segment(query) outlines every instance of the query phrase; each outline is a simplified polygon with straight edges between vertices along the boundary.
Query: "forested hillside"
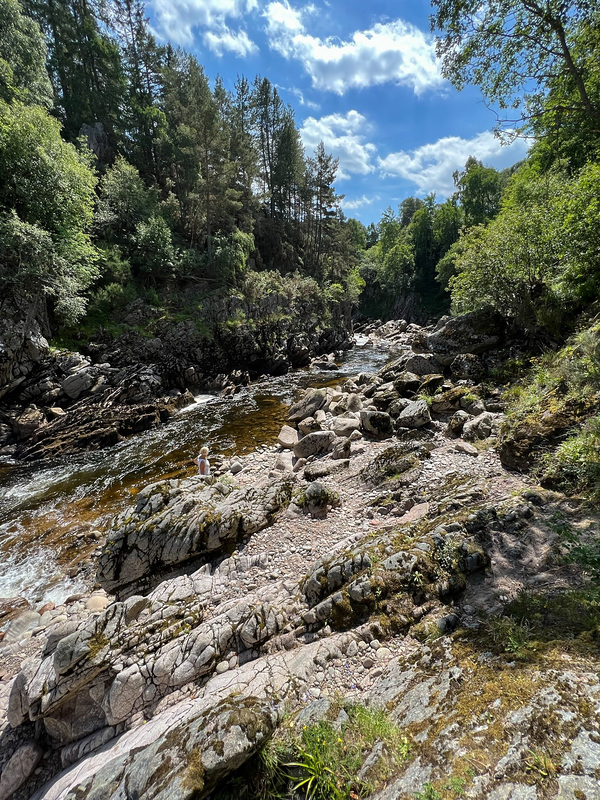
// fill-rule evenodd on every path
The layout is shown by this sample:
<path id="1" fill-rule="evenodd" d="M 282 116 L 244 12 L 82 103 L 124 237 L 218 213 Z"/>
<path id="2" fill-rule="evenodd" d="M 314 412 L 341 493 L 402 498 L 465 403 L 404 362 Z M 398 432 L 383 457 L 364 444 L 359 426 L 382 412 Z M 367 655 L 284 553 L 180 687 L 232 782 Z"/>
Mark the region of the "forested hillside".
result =
<path id="1" fill-rule="evenodd" d="M 600 14 L 596 3 L 578 2 L 490 2 L 483 13 L 479 3 L 469 0 L 433 0 L 432 28 L 439 34 L 438 49 L 444 75 L 459 89 L 469 82 L 480 87 L 487 102 L 499 109 L 498 134 L 506 138 L 527 137 L 532 144 L 527 159 L 512 169 L 499 172 L 472 158 L 454 176 L 456 193 L 443 203 L 437 203 L 434 195 L 403 200 L 397 213 L 390 208 L 383 216 L 367 250 L 363 274 L 370 275 L 369 292 L 372 308 L 402 307 L 407 290 L 414 289 L 432 312 L 441 312 L 449 292 L 454 313 L 491 305 L 522 327 L 560 337 L 580 312 L 597 303 L 600 273 L 600 63 Z"/>
<path id="2" fill-rule="evenodd" d="M 524 163 L 500 172 L 471 156 L 454 175 L 455 193 L 442 203 L 434 195 L 407 198 L 369 226 L 343 215 L 334 185 L 338 163 L 320 144 L 312 156 L 304 151 L 294 116 L 268 77 L 240 77 L 230 92 L 218 76 L 208 76 L 192 54 L 157 43 L 149 27 L 142 0 L 1 0 L 0 87 L 2 102 L 0 141 L 1 276 L 3 284 L 49 303 L 54 324 L 85 319 L 87 326 L 109 325 L 133 299 L 188 313 L 198 309 L 198 299 L 221 292 L 255 298 L 281 286 L 282 274 L 294 291 L 355 307 L 362 291 L 359 311 L 370 316 L 418 318 L 471 310 L 490 304 L 528 330 L 562 334 L 566 321 L 597 300 L 600 243 L 598 154 L 600 119 L 599 13 L 594 3 L 520 3 L 511 11 L 495 1 L 481 17 L 477 2 L 434 0 L 432 22 L 444 75 L 458 88 L 469 82 L 479 86 L 487 102 L 499 109 L 499 135 L 528 137 L 532 146 Z"/>
<path id="3" fill-rule="evenodd" d="M 190 297 L 203 297 L 221 290 L 246 294 L 281 287 L 275 274 L 253 279 L 254 271 L 298 272 L 294 286 L 305 293 L 354 302 L 360 290 L 354 229 L 342 216 L 333 184 L 338 163 L 319 145 L 313 155 L 305 155 L 291 109 L 284 104 L 269 78 L 239 78 L 233 92 L 227 92 L 217 75 L 212 86 L 195 56 L 157 44 L 149 29 L 141 0 L 73 0 L 57 3 L 52 0 L 0 0 L 0 97 L 2 101 L 0 139 L 1 278 L 4 285 L 50 302 L 50 310 L 59 323 L 81 320 L 87 309 L 89 321 L 108 323 L 111 314 L 140 295 L 146 302 L 179 308 L 190 304 Z"/>

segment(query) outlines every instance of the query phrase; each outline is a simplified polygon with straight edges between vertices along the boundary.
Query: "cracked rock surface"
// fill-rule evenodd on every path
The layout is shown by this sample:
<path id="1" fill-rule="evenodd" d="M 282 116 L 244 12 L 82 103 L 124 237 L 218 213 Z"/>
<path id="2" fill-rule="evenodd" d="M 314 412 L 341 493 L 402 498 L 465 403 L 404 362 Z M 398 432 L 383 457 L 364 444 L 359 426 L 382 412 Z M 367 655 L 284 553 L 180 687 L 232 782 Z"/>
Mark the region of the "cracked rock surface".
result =
<path id="1" fill-rule="evenodd" d="M 548 800 L 552 797 L 597 800 L 600 763 L 598 648 L 558 655 L 549 648 L 521 663 L 512 652 L 488 648 L 487 628 L 522 590 L 556 593 L 582 579 L 561 561 L 557 514 L 585 527 L 598 523 L 591 513 L 504 470 L 493 448 L 495 425 L 481 424 L 476 445 L 468 444 L 447 423 L 461 410 L 468 422 L 487 414 L 485 403 L 442 377 L 436 404 L 427 405 L 432 420 L 415 428 L 396 423 L 424 379 L 414 371 L 431 367 L 432 358 L 406 354 L 375 376 L 363 375 L 340 386 L 307 393 L 290 412 L 289 426 L 302 439 L 320 432 L 318 448 L 293 454 L 294 438 L 287 429 L 279 443 L 239 459 L 240 471 L 208 482 L 196 476 L 149 485 L 115 522 L 99 561 L 98 576 L 103 588 L 48 612 L 12 618 L 0 647 L 5 672 L 0 687 L 0 797 L 42 800 L 209 797 L 224 778 L 254 757 L 286 720 L 319 720 L 347 700 L 384 710 L 410 739 L 410 754 L 371 796 L 379 800 L 410 800 L 430 783 L 441 791 L 452 775 L 466 798 Z M 366 408 L 390 418 L 388 436 L 369 432 L 374 417 L 361 415 Z M 550 753 L 555 772 L 543 776 L 533 754 Z M 379 756 L 377 747 L 363 756 L 365 775 Z M 348 442 L 345 459 L 333 458 L 342 433 Z M 413 379 L 404 379 L 409 358 Z"/>

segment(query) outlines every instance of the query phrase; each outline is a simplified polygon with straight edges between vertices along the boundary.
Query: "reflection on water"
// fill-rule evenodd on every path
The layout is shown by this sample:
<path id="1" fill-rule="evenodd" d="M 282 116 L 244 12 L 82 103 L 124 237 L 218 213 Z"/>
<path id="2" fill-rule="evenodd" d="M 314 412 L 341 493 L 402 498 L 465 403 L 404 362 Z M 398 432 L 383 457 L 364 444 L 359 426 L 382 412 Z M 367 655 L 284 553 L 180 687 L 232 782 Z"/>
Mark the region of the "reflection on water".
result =
<path id="1" fill-rule="evenodd" d="M 166 424 L 128 439 L 110 448 L 87 452 L 46 465 L 0 466 L 0 597 L 23 596 L 36 603 L 45 600 L 60 602 L 68 595 L 87 588 L 64 577 L 65 570 L 81 553 L 86 534 L 92 529 L 106 533 L 114 516 L 131 502 L 132 495 L 151 482 L 194 474 L 193 460 L 202 445 L 208 444 L 212 452 L 228 457 L 253 451 L 262 445 L 272 445 L 300 388 L 336 384 L 343 377 L 377 369 L 389 358 L 389 350 L 367 347 L 351 351 L 339 372 L 321 373 L 300 370 L 278 378 L 265 378 L 242 390 L 231 399 L 202 395 Z"/>

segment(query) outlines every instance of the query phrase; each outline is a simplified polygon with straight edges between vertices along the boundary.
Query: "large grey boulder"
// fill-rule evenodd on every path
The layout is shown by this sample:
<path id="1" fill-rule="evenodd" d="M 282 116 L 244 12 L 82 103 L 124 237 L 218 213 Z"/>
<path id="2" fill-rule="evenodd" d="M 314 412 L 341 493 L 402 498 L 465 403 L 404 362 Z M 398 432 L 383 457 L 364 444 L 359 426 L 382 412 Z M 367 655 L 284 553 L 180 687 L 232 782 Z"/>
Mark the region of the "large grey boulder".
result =
<path id="1" fill-rule="evenodd" d="M 201 477 L 179 481 L 173 480 L 150 485 L 140 492 L 135 509 L 124 513 L 117 520 L 100 557 L 97 575 L 99 583 L 109 592 L 122 592 L 133 587 L 142 588 L 149 585 L 149 579 L 187 562 L 219 552 L 244 536 L 270 525 L 275 514 L 287 504 L 291 495 L 291 483 L 284 478 L 267 487 L 235 488 L 218 482 L 206 485 Z"/>
<path id="2" fill-rule="evenodd" d="M 307 391 L 301 399 L 291 407 L 288 416 L 289 423 L 296 423 L 308 417 L 313 417 L 317 410 L 321 409 L 325 404 L 327 399 L 327 394 L 326 390 L 311 389 Z"/>
<path id="3" fill-rule="evenodd" d="M 332 430 L 336 436 L 342 437 L 346 437 L 350 436 L 352 432 L 360 429 L 360 420 L 353 417 L 340 416 L 335 418 L 332 423 Z"/>
<path id="4" fill-rule="evenodd" d="M 428 405 L 425 400 L 417 400 L 409 403 L 399 414 L 396 421 L 396 426 L 403 427 L 414 429 L 422 427 L 432 421 Z"/>
<path id="5" fill-rule="evenodd" d="M 442 365 L 448 366 L 453 362 L 457 355 L 467 353 L 476 355 L 496 347 L 501 343 L 505 328 L 505 322 L 502 316 L 492 308 L 486 308 L 450 319 L 440 328 L 427 336 L 427 345 L 430 351 Z"/>
<path id="6" fill-rule="evenodd" d="M 327 452 L 335 438 L 333 431 L 318 431 L 308 434 L 299 440 L 294 447 L 294 455 L 298 458 L 307 458 L 312 455 L 316 455 L 320 453 Z"/>
<path id="7" fill-rule="evenodd" d="M 385 412 L 366 409 L 363 409 L 360 414 L 361 427 L 365 432 L 374 437 L 382 439 L 390 437 L 393 432 L 392 420 L 389 414 Z"/>
<path id="8" fill-rule="evenodd" d="M 298 433 L 296 429 L 284 424 L 278 436 L 278 444 L 285 449 L 293 449 L 298 440 Z"/>

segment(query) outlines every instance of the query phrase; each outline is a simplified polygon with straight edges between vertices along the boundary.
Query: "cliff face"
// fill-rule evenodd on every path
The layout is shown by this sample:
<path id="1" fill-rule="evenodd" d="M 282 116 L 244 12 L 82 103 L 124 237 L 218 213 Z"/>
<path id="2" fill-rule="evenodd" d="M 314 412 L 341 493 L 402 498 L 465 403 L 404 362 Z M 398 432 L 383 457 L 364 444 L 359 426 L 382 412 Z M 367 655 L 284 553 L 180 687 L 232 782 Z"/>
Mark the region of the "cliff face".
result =
<path id="1" fill-rule="evenodd" d="M 0 399 L 5 395 L 17 389 L 40 361 L 48 352 L 48 343 L 45 337 L 48 333 L 41 306 L 24 298 L 20 300 L 0 298 Z"/>
<path id="2" fill-rule="evenodd" d="M 298 299 L 272 292 L 254 304 L 236 296 L 227 298 L 217 297 L 204 301 L 197 317 L 177 323 L 161 320 L 160 313 L 138 302 L 133 305 L 125 319 L 128 324 L 139 327 L 143 325 L 146 331 L 143 336 L 133 330 L 114 341 L 103 342 L 91 349 L 95 358 L 108 361 L 117 366 L 135 362 L 155 365 L 165 381 L 180 388 L 209 383 L 217 377 L 241 372 L 252 378 L 262 374 L 283 374 L 291 367 L 305 366 L 316 355 L 349 347 L 351 338 L 351 323 L 347 309 L 330 309 L 321 298 Z"/>

